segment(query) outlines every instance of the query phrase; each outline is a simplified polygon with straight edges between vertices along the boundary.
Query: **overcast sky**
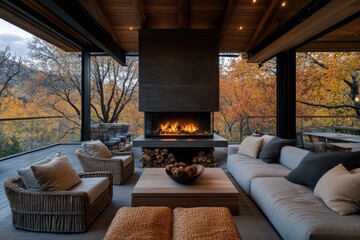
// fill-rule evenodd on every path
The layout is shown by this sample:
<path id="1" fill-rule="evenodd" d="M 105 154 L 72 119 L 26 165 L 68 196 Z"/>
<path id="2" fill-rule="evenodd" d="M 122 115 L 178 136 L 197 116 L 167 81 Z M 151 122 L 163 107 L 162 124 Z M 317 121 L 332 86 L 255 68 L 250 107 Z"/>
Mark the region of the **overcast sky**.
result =
<path id="1" fill-rule="evenodd" d="M 7 44 L 10 48 L 12 55 L 16 55 L 18 57 L 23 57 L 23 58 L 27 57 L 28 50 L 27 47 L 27 42 L 32 40 L 33 35 L 11 24 L 0 18 L 0 51 L 4 50 Z"/>

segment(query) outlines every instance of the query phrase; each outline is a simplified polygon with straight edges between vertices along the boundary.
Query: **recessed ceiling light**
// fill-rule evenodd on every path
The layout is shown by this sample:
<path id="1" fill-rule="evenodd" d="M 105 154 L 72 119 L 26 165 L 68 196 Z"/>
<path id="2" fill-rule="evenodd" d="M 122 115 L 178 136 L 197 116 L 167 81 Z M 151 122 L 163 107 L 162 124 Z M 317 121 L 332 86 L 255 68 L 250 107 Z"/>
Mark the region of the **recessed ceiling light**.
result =
<path id="1" fill-rule="evenodd" d="M 258 1 L 256 0 L 251 1 L 254 3 L 255 3 Z"/>
<path id="2" fill-rule="evenodd" d="M 243 26 L 241 26 L 240 25 L 239 30 L 243 30 Z"/>
<path id="3" fill-rule="evenodd" d="M 281 6 L 284 7 L 286 6 L 286 1 L 285 1 L 281 3 Z"/>
<path id="4" fill-rule="evenodd" d="M 133 27 L 129 27 L 129 30 L 133 30 Z"/>

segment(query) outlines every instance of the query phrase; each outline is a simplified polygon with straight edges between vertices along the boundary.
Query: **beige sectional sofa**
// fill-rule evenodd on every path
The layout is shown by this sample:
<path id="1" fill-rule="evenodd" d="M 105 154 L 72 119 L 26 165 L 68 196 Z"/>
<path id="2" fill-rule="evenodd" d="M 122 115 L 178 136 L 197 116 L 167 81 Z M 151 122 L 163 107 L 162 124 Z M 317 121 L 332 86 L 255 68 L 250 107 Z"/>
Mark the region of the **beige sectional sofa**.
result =
<path id="1" fill-rule="evenodd" d="M 280 156 L 278 162 L 269 164 L 258 158 L 257 159 L 238 153 L 239 145 L 230 145 L 228 149 L 227 168 L 236 181 L 241 187 L 253 200 L 263 212 L 274 227 L 283 239 L 295 240 L 314 239 L 360 239 L 360 217 L 359 212 L 351 215 L 342 215 L 337 213 L 332 210 L 318 197 L 314 193 L 313 189 L 303 185 L 298 184 L 288 181 L 285 177 L 295 169 L 310 152 L 302 149 L 291 146 L 285 146 L 281 148 Z M 353 189 L 353 191 L 359 191 L 359 189 Z M 304 173 L 304 178 L 307 174 L 308 173 Z"/>

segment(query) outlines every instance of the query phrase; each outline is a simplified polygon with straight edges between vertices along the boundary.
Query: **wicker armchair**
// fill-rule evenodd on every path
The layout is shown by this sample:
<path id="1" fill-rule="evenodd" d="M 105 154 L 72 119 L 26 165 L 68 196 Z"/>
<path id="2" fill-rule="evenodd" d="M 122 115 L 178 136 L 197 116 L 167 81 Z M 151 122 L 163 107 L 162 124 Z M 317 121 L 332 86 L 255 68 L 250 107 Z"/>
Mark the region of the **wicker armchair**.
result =
<path id="1" fill-rule="evenodd" d="M 113 184 L 123 184 L 134 172 L 134 156 L 133 152 L 122 152 L 114 150 L 112 153 L 113 156 L 127 156 L 128 158 L 116 159 L 118 158 L 106 158 L 92 157 L 84 153 L 82 149 L 77 149 L 75 153 L 82 167 L 85 172 L 102 171 L 108 171 L 112 172 L 113 176 Z M 124 159 L 128 159 L 127 164 L 124 164 Z"/>
<path id="2" fill-rule="evenodd" d="M 11 207 L 13 224 L 16 228 L 33 231 L 66 233 L 73 232 L 83 232 L 88 230 L 91 225 L 111 201 L 113 194 L 112 184 L 107 187 L 99 197 L 98 197 L 90 204 L 89 196 L 86 192 L 80 191 L 31 191 L 27 190 L 21 178 L 18 176 L 7 180 L 4 184 L 5 191 Z M 112 182 L 112 174 L 108 172 L 95 172 L 91 173 L 79 173 L 79 178 L 108 177 L 111 184 Z"/>

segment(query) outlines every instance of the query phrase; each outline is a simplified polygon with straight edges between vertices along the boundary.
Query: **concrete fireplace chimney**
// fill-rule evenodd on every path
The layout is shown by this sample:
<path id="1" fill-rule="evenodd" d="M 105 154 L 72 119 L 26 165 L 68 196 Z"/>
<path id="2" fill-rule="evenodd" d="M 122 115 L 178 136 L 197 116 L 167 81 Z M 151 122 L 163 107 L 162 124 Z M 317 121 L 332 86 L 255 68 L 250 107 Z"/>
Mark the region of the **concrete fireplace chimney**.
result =
<path id="1" fill-rule="evenodd" d="M 139 31 L 139 82 L 140 100 L 139 105 L 140 111 L 147 112 L 213 112 L 219 110 L 219 40 L 219 35 L 217 30 L 186 30 L 182 29 L 168 30 L 151 30 L 143 29 Z"/>

